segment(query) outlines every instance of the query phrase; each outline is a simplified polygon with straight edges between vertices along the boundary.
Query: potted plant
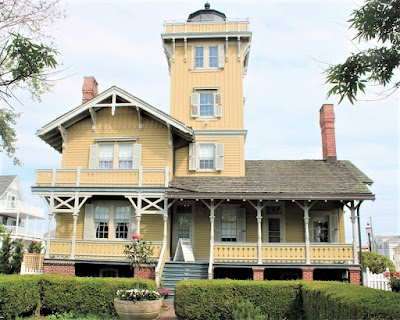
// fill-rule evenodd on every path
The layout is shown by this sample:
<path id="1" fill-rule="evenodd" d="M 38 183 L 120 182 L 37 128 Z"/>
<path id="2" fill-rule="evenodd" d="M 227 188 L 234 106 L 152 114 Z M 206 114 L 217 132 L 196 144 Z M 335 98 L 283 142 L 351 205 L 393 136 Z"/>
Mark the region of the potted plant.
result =
<path id="1" fill-rule="evenodd" d="M 144 266 L 148 266 L 154 264 L 153 251 L 151 244 L 142 239 L 137 235 L 131 235 L 131 243 L 126 245 L 125 248 L 124 253 L 134 268 L 136 275 L 136 288 L 128 290 L 118 290 L 114 302 L 114 306 L 117 313 L 121 318 L 126 320 L 135 319 L 154 319 L 157 317 L 162 306 L 162 295 L 157 291 L 153 291 L 139 288 L 139 275 L 140 271 Z"/>

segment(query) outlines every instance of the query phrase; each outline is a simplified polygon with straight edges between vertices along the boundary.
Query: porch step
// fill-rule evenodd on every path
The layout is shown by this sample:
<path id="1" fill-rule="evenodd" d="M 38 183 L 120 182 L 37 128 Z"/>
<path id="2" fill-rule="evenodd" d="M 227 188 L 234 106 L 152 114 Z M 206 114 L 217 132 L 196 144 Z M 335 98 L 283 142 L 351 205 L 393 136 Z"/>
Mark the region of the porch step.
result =
<path id="1" fill-rule="evenodd" d="M 173 262 L 166 262 L 164 268 L 162 278 L 163 286 L 170 290 L 170 295 L 174 296 L 175 285 L 181 280 L 204 279 L 208 279 L 208 263 L 195 263 Z"/>

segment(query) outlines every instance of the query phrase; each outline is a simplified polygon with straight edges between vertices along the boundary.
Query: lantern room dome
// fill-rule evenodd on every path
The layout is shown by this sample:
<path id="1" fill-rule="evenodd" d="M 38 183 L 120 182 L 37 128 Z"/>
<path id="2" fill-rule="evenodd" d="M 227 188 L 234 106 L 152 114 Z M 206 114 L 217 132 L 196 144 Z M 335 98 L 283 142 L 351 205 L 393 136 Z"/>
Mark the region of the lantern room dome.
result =
<path id="1" fill-rule="evenodd" d="M 213 9 L 210 9 L 210 4 L 206 2 L 205 7 L 206 8 L 197 11 L 190 14 L 187 21 L 190 22 L 197 22 L 216 21 L 225 21 L 226 17 L 224 13 L 218 11 Z"/>

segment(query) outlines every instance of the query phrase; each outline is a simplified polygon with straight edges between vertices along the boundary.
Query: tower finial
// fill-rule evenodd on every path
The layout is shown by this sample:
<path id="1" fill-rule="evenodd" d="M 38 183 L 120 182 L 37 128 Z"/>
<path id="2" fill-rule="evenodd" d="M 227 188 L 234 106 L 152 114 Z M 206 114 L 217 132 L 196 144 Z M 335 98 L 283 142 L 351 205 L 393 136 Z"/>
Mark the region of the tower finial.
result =
<path id="1" fill-rule="evenodd" d="M 205 4 L 205 8 L 206 10 L 210 10 L 210 4 L 208 2 Z"/>

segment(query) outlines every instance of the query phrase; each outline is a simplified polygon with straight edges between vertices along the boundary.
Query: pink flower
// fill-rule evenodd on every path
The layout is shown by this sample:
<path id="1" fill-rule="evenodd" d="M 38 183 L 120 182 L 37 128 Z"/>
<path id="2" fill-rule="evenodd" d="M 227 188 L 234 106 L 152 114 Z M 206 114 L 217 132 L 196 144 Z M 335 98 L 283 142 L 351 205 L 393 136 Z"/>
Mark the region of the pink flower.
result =
<path id="1" fill-rule="evenodd" d="M 132 237 L 130 238 L 135 239 L 139 239 L 139 235 L 134 234 L 130 236 Z"/>

